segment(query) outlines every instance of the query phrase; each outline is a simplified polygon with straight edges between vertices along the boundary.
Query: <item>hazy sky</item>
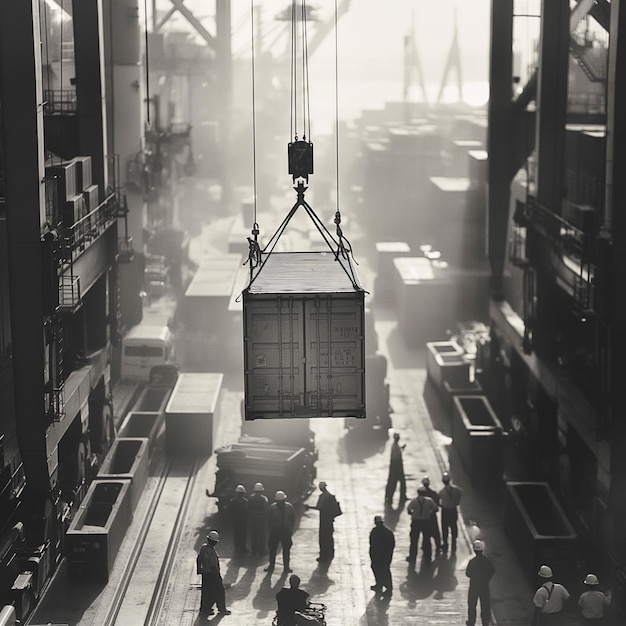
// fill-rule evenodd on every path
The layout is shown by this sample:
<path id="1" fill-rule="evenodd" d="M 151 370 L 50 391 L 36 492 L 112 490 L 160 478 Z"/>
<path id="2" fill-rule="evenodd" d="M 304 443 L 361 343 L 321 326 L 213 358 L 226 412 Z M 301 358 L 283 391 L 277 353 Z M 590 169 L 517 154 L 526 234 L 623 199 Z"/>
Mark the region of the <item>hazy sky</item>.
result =
<path id="1" fill-rule="evenodd" d="M 350 0 L 348 10 L 339 21 L 337 31 L 337 49 L 335 49 L 335 34 L 333 29 L 320 48 L 309 57 L 309 75 L 312 112 L 318 107 L 328 107 L 329 99 L 334 101 L 335 67 L 337 57 L 339 85 L 340 118 L 352 117 L 358 109 L 382 107 L 386 101 L 402 99 L 404 58 L 404 36 L 414 29 L 420 61 L 430 100 L 436 98 L 453 38 L 455 11 L 457 15 L 458 37 L 464 81 L 468 86 L 463 97 L 473 104 L 483 104 L 487 97 L 490 0 L 439 0 L 435 2 L 423 0 Z M 265 38 L 274 41 L 281 30 L 285 33 L 277 42 L 275 54 L 289 44 L 289 23 L 275 21 L 274 16 L 291 5 L 290 0 L 254 0 L 255 29 L 261 22 Z M 252 5 L 251 0 L 232 0 L 233 54 L 241 58 L 250 58 L 252 35 L 251 21 Z M 201 0 L 186 0 L 186 4 L 211 32 L 215 32 L 213 10 L 214 4 Z M 322 20 L 333 19 L 336 4 L 340 7 L 345 0 L 321 0 L 308 3 Z M 169 24 L 189 31 L 189 25 L 180 16 Z M 172 8 L 168 0 L 158 0 L 160 9 Z M 309 41 L 315 27 L 313 23 L 309 28 Z M 255 46 L 259 45 L 258 35 L 255 35 Z"/>

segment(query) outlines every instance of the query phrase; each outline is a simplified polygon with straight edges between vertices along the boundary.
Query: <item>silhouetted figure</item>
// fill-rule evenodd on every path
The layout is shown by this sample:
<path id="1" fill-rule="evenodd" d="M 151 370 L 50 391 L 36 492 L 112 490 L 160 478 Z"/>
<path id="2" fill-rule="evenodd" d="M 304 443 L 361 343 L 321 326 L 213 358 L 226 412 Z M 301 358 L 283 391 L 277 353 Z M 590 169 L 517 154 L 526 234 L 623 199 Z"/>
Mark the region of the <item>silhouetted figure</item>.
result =
<path id="1" fill-rule="evenodd" d="M 430 539 L 431 535 L 432 513 L 437 511 L 437 506 L 433 500 L 425 495 L 425 490 L 423 486 L 420 486 L 417 491 L 417 497 L 410 502 L 407 508 L 407 511 L 411 517 L 410 544 L 409 555 L 406 560 L 411 566 L 415 565 L 417 555 L 419 538 L 420 534 L 422 535 L 422 549 L 424 554 L 424 558 L 430 561 L 432 555 Z"/>
<path id="2" fill-rule="evenodd" d="M 292 505 L 286 500 L 287 496 L 284 492 L 279 490 L 275 495 L 275 502 L 269 507 L 269 539 L 268 543 L 269 553 L 269 564 L 265 571 L 272 571 L 275 566 L 275 562 L 278 545 L 280 543 L 282 548 L 283 558 L 283 563 L 285 572 L 291 572 L 290 565 L 290 552 L 292 544 L 292 536 L 295 523 L 295 511 Z"/>
<path id="3" fill-rule="evenodd" d="M 477 614 L 477 605 L 479 599 L 480 601 L 482 626 L 488 626 L 490 622 L 491 610 L 490 592 L 489 583 L 495 572 L 495 568 L 491 562 L 484 554 L 484 543 L 479 540 L 475 540 L 472 545 L 476 556 L 470 560 L 466 568 L 466 575 L 470 580 L 468 592 L 468 618 L 466 622 L 466 626 L 475 626 Z"/>
<path id="4" fill-rule="evenodd" d="M 334 520 L 338 513 L 338 504 L 334 495 L 327 491 L 327 482 L 320 481 L 319 486 L 321 493 L 315 506 L 305 505 L 307 510 L 314 509 L 319 511 L 319 555 L 316 561 L 323 562 L 330 562 L 334 557 Z"/>
<path id="5" fill-rule="evenodd" d="M 235 488 L 235 495 L 231 500 L 228 507 L 232 519 L 234 543 L 234 548 L 235 554 L 243 554 L 247 553 L 247 549 L 246 545 L 247 541 L 248 519 L 248 500 L 246 496 L 246 491 L 244 486 L 240 484 Z"/>
<path id="6" fill-rule="evenodd" d="M 319 620 L 300 614 L 306 610 L 309 604 L 309 594 L 304 590 L 299 588 L 300 582 L 300 578 L 293 573 L 289 578 L 290 587 L 281 589 L 276 595 L 277 605 L 277 622 L 278 626 L 319 625 Z"/>
<path id="7" fill-rule="evenodd" d="M 385 525 L 382 515 L 376 515 L 374 519 L 375 526 L 372 529 L 369 536 L 369 554 L 371 562 L 371 568 L 373 572 L 375 580 L 375 585 L 371 586 L 370 589 L 389 597 L 392 593 L 393 587 L 390 567 L 395 546 L 395 537 L 393 531 Z"/>
<path id="8" fill-rule="evenodd" d="M 229 615 L 232 613 L 226 608 L 225 599 L 225 591 L 220 571 L 219 558 L 215 547 L 219 540 L 219 534 L 213 530 L 208 533 L 206 542 L 201 547 L 197 557 L 197 573 L 201 575 L 202 579 L 201 592 L 201 600 L 199 612 L 206 615 L 211 615 L 214 613 L 213 606 L 215 604 L 220 614 Z"/>
<path id="9" fill-rule="evenodd" d="M 390 461 L 388 479 L 385 494 L 385 499 L 386 503 L 391 503 L 398 483 L 400 483 L 400 501 L 403 502 L 407 500 L 406 491 L 406 482 L 403 465 L 403 452 L 405 445 L 399 445 L 400 433 L 394 433 L 390 456 Z"/>
<path id="10" fill-rule="evenodd" d="M 441 535 L 439 530 L 439 526 L 437 518 L 437 510 L 432 514 L 431 521 L 431 535 L 435 543 L 435 548 L 437 552 L 440 552 L 442 547 L 441 540 Z M 425 489 L 426 496 L 431 498 L 439 509 L 439 503 L 440 499 L 439 494 L 430 488 L 430 480 L 428 476 L 424 476 L 422 483 Z"/>
<path id="11" fill-rule="evenodd" d="M 269 500 L 264 493 L 264 485 L 258 481 L 254 486 L 252 494 L 248 500 L 248 522 L 250 534 L 250 548 L 253 556 L 262 556 L 267 552 L 268 532 Z"/>
<path id="12" fill-rule="evenodd" d="M 460 503 L 462 495 L 462 490 L 451 482 L 450 476 L 448 472 L 444 472 L 441 479 L 445 486 L 439 492 L 441 511 L 441 526 L 443 543 L 442 550 L 447 552 L 448 544 L 448 535 L 451 534 L 451 551 L 456 552 L 456 542 L 458 535 L 458 507 Z"/>

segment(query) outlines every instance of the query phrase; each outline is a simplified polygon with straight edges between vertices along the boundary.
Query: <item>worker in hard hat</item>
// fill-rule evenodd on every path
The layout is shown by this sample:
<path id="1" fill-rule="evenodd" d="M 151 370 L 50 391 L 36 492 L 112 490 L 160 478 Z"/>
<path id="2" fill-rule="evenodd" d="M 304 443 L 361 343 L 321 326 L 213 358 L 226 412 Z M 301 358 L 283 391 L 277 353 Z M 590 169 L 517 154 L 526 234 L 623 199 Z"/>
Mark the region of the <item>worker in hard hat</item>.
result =
<path id="1" fill-rule="evenodd" d="M 551 568 L 546 565 L 542 565 L 538 572 L 538 576 L 542 585 L 537 590 L 533 598 L 534 610 L 530 626 L 541 626 L 553 624 L 557 624 L 565 602 L 569 599 L 570 595 L 568 591 L 563 585 L 553 582 L 553 573 Z"/>
<path id="2" fill-rule="evenodd" d="M 612 595 L 610 590 L 605 593 L 599 587 L 599 582 L 596 574 L 590 573 L 585 578 L 583 582 L 585 590 L 581 595 L 578 601 L 578 605 L 581 611 L 583 623 L 596 626 L 599 626 L 604 623 L 605 615 L 605 608 L 611 604 Z"/>
<path id="3" fill-rule="evenodd" d="M 250 536 L 250 549 L 253 556 L 261 556 L 265 555 L 267 551 L 269 503 L 264 486 L 260 481 L 254 484 L 252 495 L 248 498 L 248 524 Z"/>
<path id="4" fill-rule="evenodd" d="M 442 551 L 445 553 L 448 547 L 448 536 L 451 535 L 451 552 L 456 552 L 456 542 L 458 535 L 458 508 L 461 502 L 462 492 L 461 488 L 454 484 L 448 471 L 442 473 L 442 481 L 444 486 L 439 492 L 441 511 L 441 527 L 443 543 L 442 544 Z"/>
<path id="5" fill-rule="evenodd" d="M 206 542 L 200 548 L 197 558 L 197 573 L 201 575 L 202 579 L 201 592 L 201 599 L 199 613 L 205 615 L 213 615 L 214 612 L 213 605 L 217 606 L 218 613 L 222 615 L 230 615 L 231 611 L 226 608 L 224 586 L 220 571 L 219 556 L 215 548 L 220 538 L 217 531 L 211 529 L 206 538 Z"/>
<path id="6" fill-rule="evenodd" d="M 440 553 L 442 548 L 441 537 L 437 515 L 437 511 L 439 508 L 440 499 L 439 494 L 430 487 L 430 479 L 428 475 L 425 475 L 422 479 L 422 484 L 425 490 L 426 496 L 431 498 L 437 506 L 437 510 L 432 513 L 431 520 L 432 525 L 431 530 L 431 536 L 435 544 L 435 549 L 437 553 Z"/>
<path id="7" fill-rule="evenodd" d="M 400 433 L 394 433 L 393 438 L 390 455 L 390 460 L 387 484 L 385 490 L 385 503 L 391 504 L 396 488 L 397 484 L 400 483 L 400 502 L 401 504 L 407 500 L 406 485 L 406 479 L 403 464 L 403 452 L 405 444 L 399 445 Z"/>
<path id="8" fill-rule="evenodd" d="M 284 571 L 288 573 L 292 572 L 290 565 L 290 552 L 292 544 L 292 537 L 295 524 L 295 512 L 294 508 L 287 500 L 287 495 L 281 489 L 275 493 L 274 500 L 269 509 L 269 538 L 268 542 L 269 556 L 269 564 L 264 571 L 269 572 L 274 570 L 277 550 L 279 543 L 281 544 L 283 556 Z"/>
<path id="9" fill-rule="evenodd" d="M 247 553 L 248 511 L 248 500 L 246 496 L 246 490 L 244 485 L 238 484 L 235 489 L 235 495 L 230 501 L 228 507 L 228 511 L 231 517 L 233 530 L 234 551 L 236 555 L 241 555 Z"/>
<path id="10" fill-rule="evenodd" d="M 484 551 L 485 546 L 482 540 L 477 539 L 473 543 L 473 548 L 475 555 L 468 563 L 466 570 L 466 575 L 470 580 L 467 599 L 468 601 L 468 618 L 466 622 L 466 626 L 475 626 L 477 614 L 477 604 L 480 599 L 482 626 L 488 626 L 490 622 L 491 612 L 491 604 L 489 583 L 495 572 L 495 568 L 489 559 L 485 556 Z"/>

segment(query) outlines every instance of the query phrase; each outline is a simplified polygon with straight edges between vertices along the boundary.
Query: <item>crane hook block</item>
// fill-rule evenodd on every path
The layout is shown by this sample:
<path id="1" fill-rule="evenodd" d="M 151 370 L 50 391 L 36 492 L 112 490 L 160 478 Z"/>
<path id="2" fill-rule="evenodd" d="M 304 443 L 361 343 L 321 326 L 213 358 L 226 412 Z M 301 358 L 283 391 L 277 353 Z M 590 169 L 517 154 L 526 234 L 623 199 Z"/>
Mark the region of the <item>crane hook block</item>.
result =
<path id="1" fill-rule="evenodd" d="M 293 178 L 294 183 L 297 178 L 305 178 L 308 184 L 309 175 L 313 174 L 313 143 L 302 140 L 297 140 L 288 144 L 288 155 L 289 173 Z"/>

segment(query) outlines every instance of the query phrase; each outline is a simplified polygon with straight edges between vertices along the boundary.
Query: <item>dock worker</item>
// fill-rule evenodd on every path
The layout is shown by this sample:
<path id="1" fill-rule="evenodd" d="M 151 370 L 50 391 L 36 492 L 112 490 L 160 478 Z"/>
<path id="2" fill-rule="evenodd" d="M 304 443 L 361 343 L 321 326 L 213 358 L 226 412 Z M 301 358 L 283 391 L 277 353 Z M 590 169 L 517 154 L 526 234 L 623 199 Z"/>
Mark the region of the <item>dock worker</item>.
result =
<path id="1" fill-rule="evenodd" d="M 558 624 L 564 603 L 569 599 L 570 595 L 568 591 L 562 584 L 552 582 L 553 574 L 551 567 L 542 564 L 538 572 L 538 576 L 542 585 L 536 591 L 533 600 L 534 609 L 531 622 L 531 626 L 548 626 L 552 624 Z"/>
<path id="2" fill-rule="evenodd" d="M 394 433 L 390 456 L 390 461 L 388 477 L 385 493 L 385 503 L 391 504 L 398 482 L 400 483 L 400 503 L 407 501 L 406 488 L 406 479 L 403 464 L 403 452 L 405 445 L 399 445 L 400 433 Z"/>
<path id="3" fill-rule="evenodd" d="M 441 511 L 441 527 L 443 543 L 442 544 L 442 551 L 447 553 L 448 543 L 448 536 L 451 535 L 451 552 L 456 552 L 456 543 L 458 535 L 458 508 L 461 502 L 462 492 L 461 488 L 452 483 L 449 472 L 445 471 L 442 476 L 442 481 L 444 486 L 439 492 Z"/>
<path id="4" fill-rule="evenodd" d="M 581 611 L 583 624 L 588 625 L 599 626 L 604 623 L 605 615 L 605 608 L 611 605 L 612 595 L 610 590 L 605 593 L 599 589 L 599 582 L 596 574 L 590 573 L 585 578 L 583 582 L 585 590 L 581 595 L 578 601 L 578 605 Z"/>
<path id="5" fill-rule="evenodd" d="M 415 566 L 418 548 L 419 536 L 422 535 L 422 548 L 424 559 L 430 563 L 432 554 L 431 551 L 431 525 L 432 513 L 437 511 L 437 507 L 434 501 L 430 498 L 426 496 L 425 488 L 421 485 L 417 491 L 417 497 L 410 501 L 407 511 L 411 517 L 410 544 L 409 555 L 406 559 L 411 566 Z"/>
<path id="6" fill-rule="evenodd" d="M 230 615 L 231 611 L 226 608 L 225 597 L 225 590 L 220 570 L 219 556 L 215 548 L 220 538 L 217 531 L 211 529 L 206 538 L 206 542 L 201 546 L 196 560 L 197 568 L 197 573 L 201 575 L 202 579 L 201 588 L 201 600 L 199 612 L 204 615 L 213 615 L 214 612 L 213 605 L 217 605 L 218 613 L 224 615 Z"/>
<path id="7" fill-rule="evenodd" d="M 470 580 L 467 599 L 468 599 L 468 618 L 466 622 L 466 626 L 475 626 L 477 614 L 477 605 L 479 599 L 480 601 L 482 626 L 488 626 L 490 622 L 491 612 L 491 604 L 489 583 L 495 572 L 495 568 L 491 562 L 484 554 L 484 542 L 476 539 L 473 543 L 473 548 L 475 555 L 468 563 L 466 570 L 466 575 Z"/>
<path id="8" fill-rule="evenodd" d="M 369 552 L 371 564 L 371 568 L 375 579 L 375 584 L 370 587 L 370 589 L 385 596 L 391 596 L 393 589 L 392 579 L 390 567 L 395 547 L 395 537 L 393 531 L 384 524 L 384 519 L 382 515 L 376 515 L 374 518 L 374 526 L 370 532 L 369 539 Z"/>
<path id="9" fill-rule="evenodd" d="M 246 490 L 243 484 L 238 484 L 235 489 L 235 495 L 230 501 L 228 508 L 232 521 L 233 528 L 234 550 L 235 554 L 247 554 L 247 549 L 246 545 L 247 541 L 248 519 L 248 500 L 246 496 Z"/>
<path id="10" fill-rule="evenodd" d="M 248 499 L 248 521 L 250 536 L 250 548 L 253 556 L 262 556 L 267 553 L 269 501 L 265 493 L 264 485 L 260 482 L 254 484 L 252 496 Z"/>
<path id="11" fill-rule="evenodd" d="M 309 616 L 304 613 L 309 605 L 309 593 L 300 588 L 300 579 L 296 574 L 292 574 L 289 578 L 289 587 L 284 587 L 276 594 L 277 606 L 277 626 L 319 626 L 319 621 L 313 617 Z"/>
<path id="12" fill-rule="evenodd" d="M 439 528 L 439 524 L 437 518 L 437 510 L 432 515 L 431 519 L 432 525 L 431 532 L 431 536 L 434 540 L 436 552 L 440 554 L 442 546 L 441 541 L 441 536 Z M 439 494 L 430 487 L 430 479 L 427 475 L 422 478 L 422 485 L 424 486 L 426 495 L 434 501 L 438 510 L 440 499 Z"/>
<path id="13" fill-rule="evenodd" d="M 339 510 L 337 501 L 334 495 L 329 492 L 325 481 L 319 481 L 320 495 L 315 506 L 305 505 L 306 510 L 314 509 L 319 511 L 319 555 L 317 558 L 317 562 L 328 563 L 334 558 L 334 520 L 337 516 Z"/>
<path id="14" fill-rule="evenodd" d="M 287 495 L 281 490 L 275 492 L 274 501 L 269 509 L 269 538 L 268 542 L 269 556 L 269 564 L 264 571 L 269 572 L 274 571 L 277 549 L 280 542 L 282 549 L 284 571 L 288 573 L 292 572 L 290 565 L 290 552 L 292 544 L 292 537 L 295 524 L 295 512 L 294 508 L 287 500 Z"/>

